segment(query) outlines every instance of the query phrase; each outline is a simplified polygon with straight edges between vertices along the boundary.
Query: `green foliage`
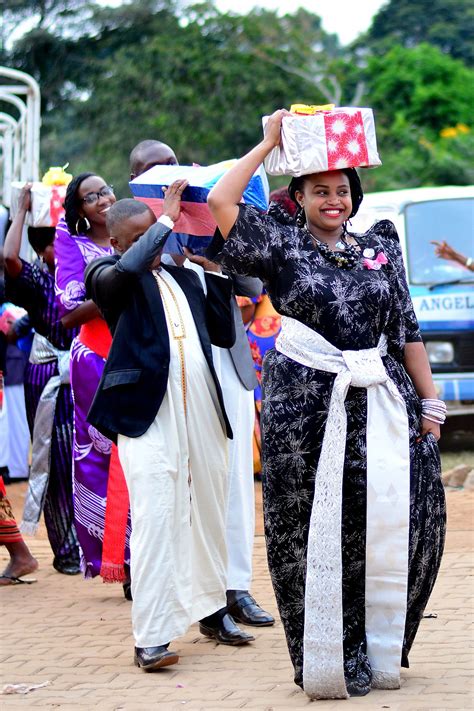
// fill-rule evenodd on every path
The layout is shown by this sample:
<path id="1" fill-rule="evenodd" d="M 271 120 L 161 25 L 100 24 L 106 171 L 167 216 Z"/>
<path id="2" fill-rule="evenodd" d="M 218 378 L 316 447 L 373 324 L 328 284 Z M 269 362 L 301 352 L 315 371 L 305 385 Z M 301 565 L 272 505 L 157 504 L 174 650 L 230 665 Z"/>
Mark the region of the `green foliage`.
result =
<path id="1" fill-rule="evenodd" d="M 279 17 L 276 13 L 258 8 L 246 15 L 219 12 L 211 1 L 191 6 L 178 0 L 137 0 L 113 7 L 75 0 L 12 1 L 9 5 L 9 23 L 35 15 L 39 23 L 8 52 L 7 63 L 31 74 L 40 82 L 42 94 L 42 168 L 69 162 L 73 173 L 92 169 L 114 184 L 120 197 L 128 194 L 128 154 L 137 141 L 152 137 L 170 143 L 182 163 L 209 163 L 243 154 L 261 138 L 261 115 L 295 102 L 369 105 L 375 108 L 379 148 L 384 164 L 380 169 L 362 172 L 366 189 L 384 189 L 426 184 L 465 183 L 473 181 L 473 135 L 469 130 L 474 102 L 473 72 L 456 56 L 468 62 L 464 41 L 470 10 L 463 0 L 430 0 L 391 0 L 375 18 L 370 33 L 352 48 L 341 48 L 335 35 L 325 34 L 319 17 L 303 9 Z M 463 7 L 463 20 L 455 5 Z M 288 181 L 276 179 L 274 187 Z"/>
<path id="2" fill-rule="evenodd" d="M 376 114 L 378 140 L 383 163 L 382 167 L 367 174 L 367 188 L 377 190 L 445 184 L 467 184 L 473 181 L 473 135 L 469 128 L 472 121 L 472 107 L 474 103 L 474 72 L 430 45 L 422 44 L 412 49 L 395 46 L 383 57 L 371 57 L 366 68 L 367 98 Z M 462 130 L 451 129 L 452 137 L 442 137 L 442 131 L 461 124 Z"/>
<path id="3" fill-rule="evenodd" d="M 470 123 L 474 104 L 474 72 L 461 63 L 445 55 L 439 50 L 427 44 L 422 44 L 412 49 L 406 49 L 400 46 L 395 46 L 383 57 L 374 57 L 369 60 L 367 71 L 367 94 L 373 107 L 383 112 L 386 122 L 394 114 L 401 112 L 407 121 L 436 132 L 448 125 L 459 122 Z"/>
<path id="4" fill-rule="evenodd" d="M 461 60 L 471 67 L 474 63 L 473 40 L 474 16 L 474 3 L 470 0 L 390 0 L 377 14 L 365 39 L 368 46 L 382 56 L 394 43 L 410 48 L 425 42 L 437 47 L 444 53 Z"/>

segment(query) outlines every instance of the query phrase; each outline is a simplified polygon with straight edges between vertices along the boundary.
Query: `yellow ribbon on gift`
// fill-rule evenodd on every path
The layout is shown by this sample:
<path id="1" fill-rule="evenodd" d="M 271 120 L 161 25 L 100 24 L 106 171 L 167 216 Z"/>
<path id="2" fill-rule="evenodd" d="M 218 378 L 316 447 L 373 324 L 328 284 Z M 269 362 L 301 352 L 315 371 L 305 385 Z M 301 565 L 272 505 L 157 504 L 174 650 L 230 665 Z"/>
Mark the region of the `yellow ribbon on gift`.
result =
<path id="1" fill-rule="evenodd" d="M 290 108 L 290 113 L 295 113 L 301 115 L 313 115 L 319 112 L 326 111 L 331 111 L 335 109 L 335 104 L 319 105 L 292 104 Z"/>
<path id="2" fill-rule="evenodd" d="M 42 183 L 47 186 L 59 186 L 63 185 L 65 186 L 69 184 L 73 178 L 72 174 L 66 173 L 65 170 L 68 167 L 69 163 L 67 163 L 61 167 L 56 166 L 54 167 L 50 167 L 44 175 L 42 179 Z"/>

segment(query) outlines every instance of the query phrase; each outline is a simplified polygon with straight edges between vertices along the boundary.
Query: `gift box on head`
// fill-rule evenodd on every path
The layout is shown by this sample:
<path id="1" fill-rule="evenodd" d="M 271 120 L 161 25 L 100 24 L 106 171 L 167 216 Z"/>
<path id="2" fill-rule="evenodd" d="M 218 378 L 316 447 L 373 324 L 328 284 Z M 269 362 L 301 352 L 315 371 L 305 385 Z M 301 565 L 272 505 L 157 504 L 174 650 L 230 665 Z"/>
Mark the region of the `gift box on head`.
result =
<path id="1" fill-rule="evenodd" d="M 374 167 L 382 165 L 377 150 L 373 111 L 369 108 L 341 107 L 336 108 L 326 107 L 306 107 L 302 104 L 292 107 L 293 115 L 283 117 L 281 132 L 281 145 L 274 148 L 265 159 L 265 168 L 270 175 L 287 175 L 295 177 L 308 174 L 353 167 Z M 262 120 L 264 130 L 269 117 L 265 115 Z"/>
<path id="2" fill-rule="evenodd" d="M 163 189 L 178 179 L 187 179 L 189 184 L 182 194 L 181 203 L 181 216 L 174 226 L 174 231 L 198 237 L 208 237 L 214 233 L 216 225 L 207 204 L 207 197 L 211 189 L 219 179 L 237 161 L 229 160 L 208 166 L 183 166 L 177 165 L 155 166 L 130 182 L 130 188 L 135 198 L 146 203 L 153 211 L 157 217 L 161 216 L 163 209 L 164 193 Z M 262 211 L 267 211 L 269 191 L 268 181 L 262 165 L 251 178 L 243 196 L 243 202 L 253 205 Z"/>
<path id="3" fill-rule="evenodd" d="M 30 210 L 26 215 L 25 224 L 34 227 L 55 227 L 59 221 L 64 215 L 64 210 L 63 205 L 66 193 L 67 185 L 48 185 L 38 182 L 33 182 L 31 190 L 31 206 Z M 24 182 L 12 182 L 11 187 L 10 215 L 12 219 L 17 215 L 21 190 L 25 184 Z"/>

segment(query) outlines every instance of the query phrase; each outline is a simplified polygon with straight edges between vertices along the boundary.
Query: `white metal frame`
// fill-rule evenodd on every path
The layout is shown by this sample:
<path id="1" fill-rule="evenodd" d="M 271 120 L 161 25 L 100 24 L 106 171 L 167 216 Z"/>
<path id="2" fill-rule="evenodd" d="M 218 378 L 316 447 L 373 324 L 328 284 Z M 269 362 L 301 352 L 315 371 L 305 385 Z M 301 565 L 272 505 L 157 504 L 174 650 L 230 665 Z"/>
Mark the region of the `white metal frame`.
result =
<path id="1" fill-rule="evenodd" d="M 0 103 L 12 105 L 12 116 L 8 115 L 6 107 L 4 112 L 0 112 L 0 141 L 2 148 L 2 153 L 0 162 L 2 197 L 3 204 L 9 206 L 10 192 L 10 183 L 16 180 L 27 181 L 39 181 L 40 123 L 40 90 L 36 81 L 29 75 L 18 70 L 6 67 L 0 67 Z M 5 79 L 16 83 L 6 83 Z"/>

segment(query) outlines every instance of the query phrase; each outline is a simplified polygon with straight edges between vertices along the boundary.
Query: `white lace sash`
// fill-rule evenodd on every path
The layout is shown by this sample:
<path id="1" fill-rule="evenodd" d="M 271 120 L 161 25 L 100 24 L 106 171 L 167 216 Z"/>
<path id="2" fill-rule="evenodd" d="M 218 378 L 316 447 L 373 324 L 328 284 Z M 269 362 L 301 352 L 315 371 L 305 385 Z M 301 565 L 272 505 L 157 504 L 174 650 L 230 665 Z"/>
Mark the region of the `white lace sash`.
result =
<path id="1" fill-rule="evenodd" d="M 315 488 L 308 540 L 305 609 L 303 677 L 304 691 L 312 698 L 347 698 L 343 661 L 342 568 L 341 533 L 342 489 L 347 427 L 347 417 L 344 402 L 350 386 L 367 388 L 367 520 L 366 551 L 366 625 L 367 651 L 373 671 L 373 686 L 380 688 L 399 688 L 401 656 L 405 624 L 407 599 L 410 472 L 408 420 L 405 403 L 394 382 L 389 378 L 381 357 L 386 354 L 386 337 L 382 336 L 377 348 L 354 351 L 340 351 L 316 332 L 294 319 L 282 316 L 282 328 L 275 345 L 278 351 L 301 364 L 318 370 L 336 373 L 315 481 Z"/>

